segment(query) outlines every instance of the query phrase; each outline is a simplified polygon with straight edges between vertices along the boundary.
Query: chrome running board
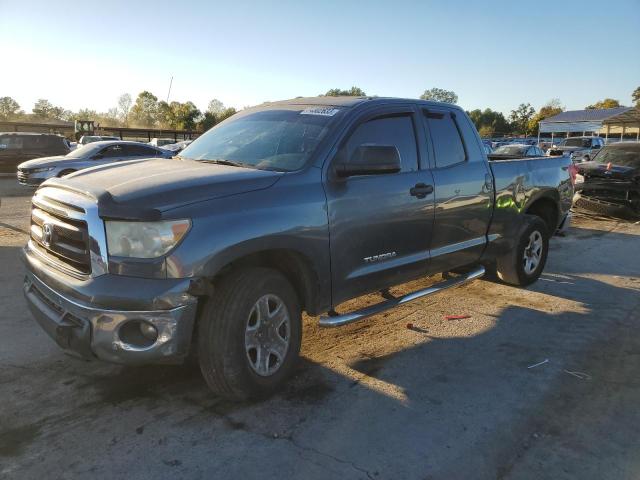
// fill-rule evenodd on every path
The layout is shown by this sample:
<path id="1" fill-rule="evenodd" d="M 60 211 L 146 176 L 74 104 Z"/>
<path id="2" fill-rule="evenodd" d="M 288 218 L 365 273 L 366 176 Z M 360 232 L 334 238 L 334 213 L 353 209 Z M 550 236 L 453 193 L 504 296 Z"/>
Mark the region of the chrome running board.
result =
<path id="1" fill-rule="evenodd" d="M 352 312 L 344 314 L 338 314 L 334 311 L 330 312 L 328 316 L 322 316 L 319 321 L 319 325 L 323 327 L 336 327 L 345 325 L 356 321 L 361 320 L 414 300 L 437 293 L 444 290 L 461 285 L 481 277 L 485 274 L 485 268 L 480 266 L 465 274 L 441 282 L 424 289 L 419 290 L 400 297 L 392 298 L 386 301 Z"/>

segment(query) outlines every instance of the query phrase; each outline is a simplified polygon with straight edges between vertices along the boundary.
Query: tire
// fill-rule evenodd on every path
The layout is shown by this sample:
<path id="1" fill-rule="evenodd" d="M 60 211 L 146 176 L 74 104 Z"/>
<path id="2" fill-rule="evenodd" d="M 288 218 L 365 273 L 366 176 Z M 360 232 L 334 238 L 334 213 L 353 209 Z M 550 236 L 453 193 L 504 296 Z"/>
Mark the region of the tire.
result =
<path id="1" fill-rule="evenodd" d="M 240 401 L 266 397 L 278 389 L 291 373 L 298 359 L 301 342 L 301 310 L 299 301 L 294 289 L 283 275 L 274 270 L 263 268 L 245 268 L 231 273 L 222 280 L 205 306 L 199 319 L 198 330 L 197 351 L 201 372 L 210 389 L 216 394 L 229 400 Z M 287 342 L 286 349 L 281 346 Z M 279 310 L 283 306 L 287 311 Z M 267 342 L 261 346 L 258 342 Z M 277 322 L 282 322 L 278 329 Z"/>
<path id="2" fill-rule="evenodd" d="M 67 169 L 69 170 L 64 170 L 58 174 L 59 179 L 60 178 L 72 173 L 73 173 L 77 170 Z"/>
<path id="3" fill-rule="evenodd" d="M 538 279 L 544 269 L 546 263 L 549 245 L 549 234 L 547 225 L 539 216 L 525 215 L 526 220 L 519 233 L 516 248 L 497 259 L 497 276 L 503 282 L 511 285 L 523 287 L 530 285 Z"/>

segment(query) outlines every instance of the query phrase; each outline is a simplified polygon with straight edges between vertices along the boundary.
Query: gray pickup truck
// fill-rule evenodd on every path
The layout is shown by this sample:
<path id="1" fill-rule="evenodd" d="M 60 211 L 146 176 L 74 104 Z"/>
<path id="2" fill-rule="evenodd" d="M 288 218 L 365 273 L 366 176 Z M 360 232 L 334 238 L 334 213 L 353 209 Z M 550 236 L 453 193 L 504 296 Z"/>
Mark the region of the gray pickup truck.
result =
<path id="1" fill-rule="evenodd" d="M 32 314 L 62 348 L 86 358 L 126 364 L 181 362 L 192 353 L 212 391 L 226 398 L 242 399 L 270 394 L 286 379 L 299 356 L 303 310 L 327 327 L 344 325 L 409 301 L 490 274 L 512 285 L 525 286 L 536 280 L 545 266 L 549 237 L 567 224 L 573 192 L 573 165 L 567 157 L 488 162 L 477 133 L 463 109 L 447 104 L 404 99 L 319 97 L 269 103 L 243 111 L 211 129 L 173 159 L 137 160 L 101 166 L 44 182 L 32 198 L 31 237 L 23 252 L 27 269 L 24 290 Z M 402 296 L 393 296 L 388 288 L 417 278 L 445 272 L 442 283 Z M 380 303 L 358 311 L 336 312 L 342 301 L 380 291 Z"/>

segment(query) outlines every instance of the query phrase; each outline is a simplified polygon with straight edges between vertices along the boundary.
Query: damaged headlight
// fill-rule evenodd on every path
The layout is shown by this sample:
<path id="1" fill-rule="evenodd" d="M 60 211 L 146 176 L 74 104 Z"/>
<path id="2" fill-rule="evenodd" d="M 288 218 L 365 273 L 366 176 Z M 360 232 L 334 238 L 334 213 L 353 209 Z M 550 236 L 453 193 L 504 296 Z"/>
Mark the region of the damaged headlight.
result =
<path id="1" fill-rule="evenodd" d="M 175 247 L 186 234 L 190 228 L 191 224 L 190 219 L 152 222 L 105 221 L 108 253 L 113 256 L 118 256 L 136 258 L 156 258 L 165 254 Z"/>

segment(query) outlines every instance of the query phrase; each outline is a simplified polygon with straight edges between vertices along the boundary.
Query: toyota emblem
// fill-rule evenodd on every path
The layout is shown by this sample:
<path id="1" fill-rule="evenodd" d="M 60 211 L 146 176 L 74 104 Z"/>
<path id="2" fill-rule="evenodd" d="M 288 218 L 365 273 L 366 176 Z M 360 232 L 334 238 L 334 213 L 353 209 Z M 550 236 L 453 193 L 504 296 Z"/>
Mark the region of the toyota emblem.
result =
<path id="1" fill-rule="evenodd" d="M 53 235 L 54 231 L 53 229 L 53 225 L 48 223 L 44 223 L 42 229 L 42 240 L 43 244 L 47 247 L 49 247 L 53 239 Z"/>

